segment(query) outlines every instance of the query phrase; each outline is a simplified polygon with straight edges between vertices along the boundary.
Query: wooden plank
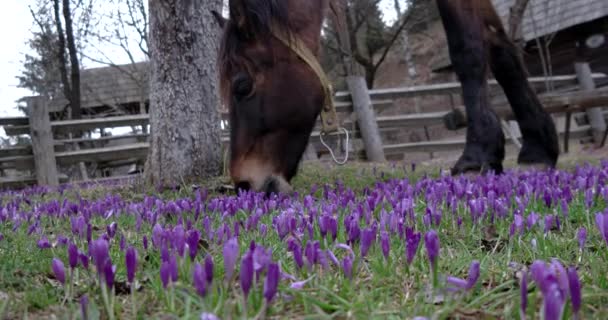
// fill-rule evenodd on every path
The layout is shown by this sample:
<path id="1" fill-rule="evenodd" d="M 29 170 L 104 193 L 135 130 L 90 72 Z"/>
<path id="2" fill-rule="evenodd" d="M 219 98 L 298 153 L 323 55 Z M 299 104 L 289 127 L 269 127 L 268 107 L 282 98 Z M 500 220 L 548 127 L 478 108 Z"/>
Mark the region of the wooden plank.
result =
<path id="1" fill-rule="evenodd" d="M 0 177 L 0 190 L 7 189 L 11 189 L 20 188 L 33 185 L 37 183 L 36 177 L 32 176 L 21 176 L 17 177 Z"/>
<path id="2" fill-rule="evenodd" d="M 14 189 L 21 188 L 37 184 L 37 180 L 35 176 L 18 176 L 16 177 L 0 177 L 0 190 L 5 189 Z M 64 173 L 59 176 L 59 180 L 62 184 L 66 182 L 70 179 Z"/>
<path id="3" fill-rule="evenodd" d="M 34 158 L 35 171 L 38 184 L 42 186 L 59 186 L 59 181 L 56 160 L 54 156 L 54 146 L 50 120 L 46 98 L 38 97 L 34 97 L 27 100 L 28 109 L 30 116 L 31 130 L 30 135 L 32 143 L 32 147 Z"/>
<path id="4" fill-rule="evenodd" d="M 9 126 L 4 126 L 4 129 L 7 136 L 12 136 L 25 135 L 30 133 L 29 125 L 13 125 Z"/>
<path id="5" fill-rule="evenodd" d="M 113 117 L 75 120 L 56 121 L 52 123 L 53 132 L 60 133 L 64 133 L 102 128 L 123 127 L 143 125 L 147 125 L 149 121 L 149 115 L 144 114 L 142 115 L 133 115 Z"/>
<path id="6" fill-rule="evenodd" d="M 6 157 L 0 158 L 0 163 L 2 164 L 2 168 L 5 169 L 28 170 L 32 170 L 35 168 L 34 161 L 34 155 L 23 155 L 21 156 L 16 156 Z"/>
<path id="7" fill-rule="evenodd" d="M 573 92 L 565 94 L 553 95 L 548 95 L 539 97 L 544 107 L 544 110 L 550 114 L 572 112 L 570 113 L 584 112 L 586 109 L 596 107 L 608 106 L 608 89 L 595 89 L 597 90 L 582 92 Z M 515 120 L 514 114 L 509 106 L 502 106 L 494 108 L 499 117 L 508 120 Z M 458 111 L 464 114 L 466 114 L 464 107 L 457 107 Z"/>
<path id="8" fill-rule="evenodd" d="M 28 155 L 32 155 L 32 147 L 30 146 L 10 146 L 12 147 L 8 147 L 0 149 L 0 160 L 5 157 L 10 157 Z"/>
<path id="9" fill-rule="evenodd" d="M 55 140 L 57 143 L 62 144 L 85 143 L 106 142 L 120 140 L 135 138 L 139 141 L 142 141 L 148 138 L 149 134 L 143 134 L 130 134 L 114 136 L 108 136 L 96 138 L 86 138 L 64 139 L 59 139 Z"/>
<path id="10" fill-rule="evenodd" d="M 56 154 L 57 162 L 63 165 L 73 164 L 80 162 L 94 162 L 109 161 L 134 158 L 145 159 L 148 153 L 149 143 L 136 143 L 134 144 L 124 145 L 112 147 L 79 150 L 75 151 L 61 152 Z"/>
<path id="11" fill-rule="evenodd" d="M 578 113 L 578 114 L 573 116 L 574 121 L 575 119 L 576 124 L 580 126 L 583 125 L 587 125 L 589 124 L 589 120 L 586 114 L 584 113 Z M 603 113 L 604 120 L 608 122 L 608 110 L 604 110 Z"/>
<path id="12" fill-rule="evenodd" d="M 147 125 L 149 121 L 149 116 L 146 114 L 142 115 L 135 115 L 99 118 L 75 120 L 71 120 L 55 121 L 51 122 L 52 131 L 55 133 L 65 133 L 103 128 L 123 127 L 143 125 Z M 14 136 L 29 133 L 29 125 L 19 125 L 17 126 L 5 126 L 4 129 L 7 135 Z"/>
<path id="13" fill-rule="evenodd" d="M 371 99 L 376 100 L 381 100 L 405 98 L 419 96 L 436 95 L 457 94 L 461 93 L 461 86 L 459 82 L 452 82 L 448 83 L 445 83 L 426 85 L 407 87 L 403 87 L 369 90 Z M 576 75 L 565 75 L 559 76 L 550 77 L 554 83 L 558 84 L 559 83 L 576 81 Z M 335 101 L 347 101 L 352 98 L 348 91 L 340 91 L 335 93 Z M 547 78 L 543 77 L 530 77 L 529 82 L 533 85 L 544 85 Z M 494 79 L 488 81 L 488 85 L 492 87 L 497 87 L 499 83 Z M 593 74 L 593 79 L 600 79 L 606 77 L 606 75 L 602 73 Z"/>
<path id="14" fill-rule="evenodd" d="M 411 152 L 432 152 L 451 151 L 463 149 L 465 145 L 465 141 L 464 137 L 459 139 L 456 139 L 437 141 L 411 143 L 393 144 L 384 146 L 385 154 L 389 155 L 400 154 Z M 582 127 L 570 132 L 571 139 L 577 139 L 585 137 L 590 134 L 590 126 Z M 509 145 L 513 143 L 512 139 L 505 142 Z M 560 132 L 560 137 L 564 137 L 564 132 Z M 517 138 L 521 138 L 518 134 Z"/>
<path id="15" fill-rule="evenodd" d="M 28 125 L 30 120 L 26 117 L 7 117 L 5 118 L 0 118 L 0 126 L 17 125 Z"/>

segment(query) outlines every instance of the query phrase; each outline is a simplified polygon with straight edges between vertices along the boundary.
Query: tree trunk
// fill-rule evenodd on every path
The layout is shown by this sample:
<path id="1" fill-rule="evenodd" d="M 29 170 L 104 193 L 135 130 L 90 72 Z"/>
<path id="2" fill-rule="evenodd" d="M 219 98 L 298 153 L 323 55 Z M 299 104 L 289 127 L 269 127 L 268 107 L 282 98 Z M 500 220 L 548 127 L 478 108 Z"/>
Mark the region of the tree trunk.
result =
<path id="1" fill-rule="evenodd" d="M 75 42 L 72 19 L 72 13 L 70 9 L 70 0 L 63 0 L 63 13 L 65 22 L 67 45 L 69 51 L 71 74 L 71 97 L 69 97 L 72 114 L 72 119 L 80 119 L 81 117 L 80 69 L 78 55 Z M 76 133 L 76 137 L 80 137 L 80 133 Z"/>
<path id="2" fill-rule="evenodd" d="M 188 0 L 158 0 L 149 2 L 151 67 L 150 86 L 150 121 L 151 129 L 150 150 L 147 161 L 145 173 L 147 182 L 160 187 L 169 187 L 197 181 L 220 174 L 222 161 L 220 124 L 216 61 L 219 41 L 220 28 L 216 24 L 209 10 L 221 10 L 221 0 L 194 1 Z"/>
<path id="3" fill-rule="evenodd" d="M 517 43 L 523 40 L 523 36 L 521 27 L 523 19 L 524 14 L 530 0 L 516 0 L 514 4 L 510 9 L 509 22 L 509 31 L 508 29 L 510 39 Z"/>
<path id="4" fill-rule="evenodd" d="M 65 44 L 66 42 L 61 20 L 60 5 L 59 0 L 53 0 L 54 15 L 55 21 L 55 25 L 57 33 L 58 39 L 58 51 L 57 49 L 58 60 L 60 63 L 59 68 L 60 70 L 64 96 L 66 100 L 70 100 L 72 95 L 71 92 L 71 88 L 69 80 L 67 73 L 67 68 L 66 51 Z"/>
<path id="5" fill-rule="evenodd" d="M 366 80 L 362 74 L 364 73 L 361 66 L 352 58 L 353 45 L 348 34 L 346 12 L 346 0 L 337 0 L 332 2 L 334 23 L 338 38 L 338 42 L 342 56 L 342 61 L 345 67 L 347 75 L 347 84 L 350 91 L 354 109 L 364 142 L 367 159 L 374 162 L 381 162 L 385 161 L 383 146 L 368 90 L 367 80 L 373 83 L 373 78 Z"/>

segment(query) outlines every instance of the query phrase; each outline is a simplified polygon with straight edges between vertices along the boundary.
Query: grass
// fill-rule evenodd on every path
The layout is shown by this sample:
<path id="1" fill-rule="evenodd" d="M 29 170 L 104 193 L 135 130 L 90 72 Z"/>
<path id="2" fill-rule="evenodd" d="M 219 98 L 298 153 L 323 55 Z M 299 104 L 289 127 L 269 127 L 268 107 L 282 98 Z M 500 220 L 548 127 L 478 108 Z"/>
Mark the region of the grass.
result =
<path id="1" fill-rule="evenodd" d="M 211 192 L 199 219 L 195 220 L 195 209 L 173 211 L 167 204 L 194 201 L 196 190 L 190 186 L 158 193 L 138 185 L 128 186 L 69 188 L 62 192 L 18 192 L 1 194 L 0 245 L 0 319 L 81 319 L 80 297 L 88 296 L 87 312 L 90 319 L 109 319 L 97 274 L 92 262 L 88 269 L 77 267 L 72 290 L 67 299 L 65 289 L 57 280 L 51 269 L 53 257 L 63 260 L 69 280 L 67 247 L 57 242 L 60 236 L 66 237 L 86 253 L 88 248 L 86 236 L 73 236 L 71 229 L 70 217 L 90 216 L 92 239 L 100 238 L 110 223 L 117 222 L 116 236 L 110 240 L 112 261 L 116 268 L 116 284 L 110 301 L 114 319 L 199 319 L 202 312 L 212 313 L 223 319 L 262 318 L 283 319 L 408 319 L 419 316 L 437 319 L 519 319 L 520 293 L 517 275 L 535 261 L 556 258 L 566 267 L 576 265 L 583 289 L 583 306 L 581 312 L 585 319 L 600 318 L 608 312 L 608 249 L 595 224 L 594 215 L 606 209 L 606 200 L 598 193 L 589 209 L 585 203 L 585 189 L 573 189 L 567 218 L 559 205 L 546 206 L 542 196 L 545 186 L 538 174 L 520 175 L 514 190 L 529 182 L 530 192 L 524 215 L 536 212 L 542 217 L 533 228 L 513 237 L 509 233 L 517 203 L 513 198 L 506 199 L 508 216 L 490 221 L 489 214 L 474 222 L 467 201 L 461 199 L 454 214 L 444 201 L 436 204 L 442 212 L 440 225 L 424 223 L 425 210 L 433 207 L 433 193 L 447 192 L 450 180 L 431 167 L 419 168 L 413 173 L 409 165 L 350 165 L 337 168 L 320 165 L 306 166 L 293 183 L 299 194 L 297 199 L 275 199 L 278 209 L 267 208 L 269 204 L 249 195 L 238 199 Z M 438 265 L 440 280 L 449 275 L 466 279 L 469 266 L 474 259 L 481 263 L 480 279 L 471 290 L 457 294 L 438 294 L 430 301 L 430 270 L 423 238 L 411 266 L 405 263 L 405 242 L 398 232 L 390 233 L 390 256 L 385 260 L 378 237 L 365 258 L 361 258 L 359 241 L 352 245 L 355 256 L 352 280 L 347 277 L 340 266 L 316 264 L 310 268 L 298 269 L 287 244 L 289 238 L 300 238 L 303 246 L 310 240 L 318 241 L 322 250 L 332 250 L 341 264 L 348 253 L 334 244 L 347 242 L 348 234 L 343 221 L 357 210 L 357 206 L 372 203 L 378 194 L 382 195 L 371 208 L 369 224 L 363 216 L 358 224 L 362 229 L 396 210 L 389 199 L 408 188 L 420 188 L 413 199 L 416 220 L 405 223 L 423 234 L 432 228 L 438 232 L 441 246 Z M 240 257 L 232 281 L 225 283 L 222 248 L 225 239 L 218 240 L 205 232 L 204 217 L 208 217 L 214 234 L 225 225 L 233 235 L 235 222 L 240 225 L 238 241 L 241 255 L 252 242 L 272 250 L 272 260 L 280 264 L 282 270 L 298 281 L 309 280 L 300 290 L 289 287 L 295 280 L 282 279 L 276 296 L 265 310 L 263 273 L 245 302 L 239 282 Z M 182 223 L 202 232 L 198 255 L 194 262 L 201 263 L 208 253 L 215 263 L 213 284 L 206 297 L 201 298 L 192 287 L 192 263 L 187 254 L 180 260 L 179 281 L 164 288 L 159 275 L 162 261 L 160 250 L 151 245 L 146 251 L 142 246 L 143 235 L 151 239 L 155 211 L 158 224 L 172 228 Z M 322 237 L 318 221 L 313 222 L 312 239 L 303 224 L 314 215 L 310 208 L 332 210 L 338 220 L 337 242 Z M 137 289 L 134 300 L 126 280 L 125 254 L 118 245 L 123 235 L 127 246 L 132 245 L 138 249 Z M 272 223 L 292 207 L 298 225 L 292 235 L 281 240 Z M 535 283 L 529 282 L 528 318 L 538 318 L 542 312 L 542 297 Z M 461 181 L 472 189 L 469 199 L 489 199 L 480 185 L 493 187 L 490 177 Z M 608 174 L 608 166 L 595 165 L 575 170 L 571 168 L 563 176 L 582 176 L 581 170 L 597 178 Z M 561 217 L 560 228 L 544 232 L 544 216 L 548 214 L 555 214 Z M 579 249 L 576 235 L 580 227 L 587 228 L 588 236 L 584 250 Z M 247 231 L 246 224 L 255 213 L 256 206 L 264 211 L 255 227 Z M 39 249 L 37 243 L 44 234 L 53 246 L 48 249 Z M 571 304 L 567 299 L 564 319 L 571 319 Z M 146 214 L 143 209 L 151 196 L 156 202 Z M 570 182 L 563 181 L 552 186 L 561 188 Z M 211 202 L 223 209 L 209 210 Z M 262 232 L 261 224 L 267 227 L 267 233 Z"/>

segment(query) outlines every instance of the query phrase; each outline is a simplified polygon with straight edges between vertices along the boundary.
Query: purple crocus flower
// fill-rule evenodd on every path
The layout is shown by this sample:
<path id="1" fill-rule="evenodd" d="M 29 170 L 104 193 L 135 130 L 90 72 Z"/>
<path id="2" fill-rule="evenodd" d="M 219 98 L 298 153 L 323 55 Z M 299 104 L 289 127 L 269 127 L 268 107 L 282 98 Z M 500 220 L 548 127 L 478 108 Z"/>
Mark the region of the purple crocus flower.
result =
<path id="1" fill-rule="evenodd" d="M 602 237 L 608 245 L 608 213 L 597 213 L 595 217 L 596 224 Z"/>
<path id="2" fill-rule="evenodd" d="M 194 261 L 198 251 L 198 245 L 200 238 L 200 232 L 197 230 L 193 230 L 191 231 L 190 231 L 186 239 L 186 243 L 188 244 L 189 250 L 189 254 L 192 262 L 193 261 Z"/>
<path id="3" fill-rule="evenodd" d="M 544 319 L 551 320 L 555 319 L 556 320 L 561 319 L 565 300 L 563 290 L 560 286 L 559 280 L 554 272 L 555 268 L 554 264 L 551 268 L 548 268 L 545 262 L 538 260 L 532 263 L 531 270 L 532 277 L 539 287 L 543 297 L 543 309 Z"/>
<path id="4" fill-rule="evenodd" d="M 206 279 L 207 283 L 210 284 L 212 283 L 214 274 L 214 265 L 213 258 L 208 253 L 207 255 L 204 262 L 204 267 Z"/>
<path id="5" fill-rule="evenodd" d="M 432 231 L 427 232 L 424 237 L 425 245 L 429 259 L 430 262 L 433 268 L 435 268 L 437 260 L 438 254 L 439 256 L 440 245 L 438 236 L 435 230 L 430 230 Z"/>
<path id="6" fill-rule="evenodd" d="M 543 298 L 544 306 L 543 311 L 545 320 L 558 320 L 562 319 L 563 310 L 564 306 L 564 298 L 555 279 L 551 279 L 554 275 L 550 274 L 545 278 L 545 282 L 549 282 L 544 286 Z"/>
<path id="7" fill-rule="evenodd" d="M 170 266 L 168 261 L 163 261 L 160 268 L 160 276 L 163 287 L 164 288 L 166 288 L 168 284 L 170 279 L 170 275 L 171 271 L 170 270 Z"/>
<path id="8" fill-rule="evenodd" d="M 220 318 L 214 314 L 205 312 L 202 312 L 200 316 L 200 320 L 220 320 Z"/>
<path id="9" fill-rule="evenodd" d="M 266 250 L 263 246 L 256 246 L 252 253 L 253 260 L 254 270 L 258 275 L 267 268 L 270 263 L 272 259 L 272 250 L 270 249 Z"/>
<path id="10" fill-rule="evenodd" d="M 581 227 L 578 231 L 577 235 L 579 247 L 581 251 L 584 249 L 587 236 L 587 231 L 585 227 Z"/>
<path id="11" fill-rule="evenodd" d="M 277 291 L 280 273 L 279 265 L 275 263 L 271 263 L 268 267 L 268 270 L 264 286 L 263 294 L 267 302 L 272 301 Z"/>
<path id="12" fill-rule="evenodd" d="M 537 223 L 540 218 L 539 215 L 533 212 L 527 217 L 527 226 L 529 230 L 533 228 L 533 226 Z"/>
<path id="13" fill-rule="evenodd" d="M 239 277 L 241 288 L 246 298 L 248 295 L 252 285 L 254 272 L 253 259 L 251 252 L 247 252 L 244 256 L 241 261 L 240 275 Z"/>
<path id="14" fill-rule="evenodd" d="M 554 223 L 554 216 L 552 215 L 547 215 L 545 216 L 544 233 L 548 233 L 553 227 Z"/>
<path id="15" fill-rule="evenodd" d="M 125 257 L 125 261 L 127 272 L 127 278 L 129 283 L 133 283 L 137 266 L 137 252 L 135 248 L 131 246 L 127 250 Z"/>
<path id="16" fill-rule="evenodd" d="M 177 258 L 175 255 L 171 255 L 170 260 L 169 258 L 170 274 L 172 282 L 176 282 L 178 279 L 178 265 Z"/>
<path id="17" fill-rule="evenodd" d="M 97 270 L 101 273 L 104 268 L 106 261 L 110 259 L 109 252 L 109 244 L 105 239 L 101 238 L 91 242 L 89 251 Z"/>
<path id="18" fill-rule="evenodd" d="M 145 234 L 143 237 L 143 246 L 144 250 L 148 250 L 148 238 Z"/>
<path id="19" fill-rule="evenodd" d="M 380 236 L 381 240 L 381 246 L 383 254 L 386 260 L 387 259 L 388 259 L 390 251 L 390 238 L 388 232 L 384 231 L 382 231 Z"/>
<path id="20" fill-rule="evenodd" d="M 295 290 L 299 290 L 303 289 L 306 284 L 307 283 L 312 279 L 310 278 L 302 281 L 293 282 L 290 286 L 290 288 Z"/>
<path id="21" fill-rule="evenodd" d="M 577 320 L 581 305 L 581 286 L 577 272 L 575 267 L 570 267 L 567 272 L 568 274 L 569 287 L 570 291 L 572 306 L 574 315 Z"/>
<path id="22" fill-rule="evenodd" d="M 369 250 L 369 249 L 373 244 L 375 240 L 376 236 L 376 231 L 374 228 L 370 227 L 365 229 L 364 229 L 361 234 L 361 241 L 360 245 L 361 255 L 362 258 L 366 256 Z"/>
<path id="23" fill-rule="evenodd" d="M 77 267 L 78 263 L 78 253 L 79 255 L 78 249 L 76 245 L 72 243 L 71 242 L 68 246 L 68 258 L 69 264 L 71 269 L 75 269 Z"/>
<path id="24" fill-rule="evenodd" d="M 51 248 L 51 245 L 47 237 L 46 236 L 42 236 L 40 240 L 37 242 L 37 246 L 41 249 L 46 249 Z"/>
<path id="25" fill-rule="evenodd" d="M 79 260 L 81 265 L 82 265 L 84 269 L 88 269 L 89 263 L 89 256 L 81 252 L 79 252 L 78 256 L 78 260 Z"/>
<path id="26" fill-rule="evenodd" d="M 197 292 L 201 297 L 205 297 L 207 293 L 207 282 L 204 269 L 201 265 L 197 263 L 194 267 L 193 272 L 193 278 L 194 286 Z"/>
<path id="27" fill-rule="evenodd" d="M 407 263 L 409 266 L 412 262 L 415 256 L 418 249 L 419 243 L 421 239 L 421 234 L 418 232 L 414 232 L 414 230 L 408 227 L 406 229 L 406 257 Z"/>
<path id="28" fill-rule="evenodd" d="M 223 250 L 224 263 L 225 277 L 225 281 L 230 281 L 233 275 L 237 259 L 239 254 L 239 245 L 236 238 L 232 238 L 225 243 Z"/>
<path id="29" fill-rule="evenodd" d="M 519 232 L 520 234 L 520 236 L 523 232 L 524 221 L 522 216 L 518 214 L 515 214 L 514 217 L 514 221 L 512 225 L 511 226 L 510 232 L 510 236 L 512 236 L 516 233 L 514 232 Z"/>
<path id="30" fill-rule="evenodd" d="M 447 278 L 447 282 L 453 285 L 458 289 L 466 290 L 470 290 L 477 282 L 479 278 L 480 272 L 480 262 L 476 260 L 471 263 L 469 270 L 468 276 L 466 280 L 460 278 L 449 276 Z"/>
<path id="31" fill-rule="evenodd" d="M 182 225 L 178 225 L 174 228 L 173 233 L 173 242 L 175 246 L 175 248 L 180 257 L 183 257 L 185 253 L 186 237 L 184 229 Z"/>
<path id="32" fill-rule="evenodd" d="M 525 320 L 526 318 L 526 312 L 528 299 L 527 274 L 528 273 L 524 273 L 521 280 L 520 285 L 520 296 L 521 300 L 520 307 L 520 318 L 521 320 Z"/>
<path id="33" fill-rule="evenodd" d="M 88 318 L 88 297 L 85 293 L 80 299 L 80 302 L 82 318 L 83 320 L 87 320 Z"/>
<path id="34" fill-rule="evenodd" d="M 293 239 L 289 239 L 288 242 L 288 250 L 292 252 L 294 260 L 298 269 L 302 268 L 304 263 L 303 259 L 303 255 L 301 246 L 297 241 Z"/>
<path id="35" fill-rule="evenodd" d="M 112 288 L 114 283 L 115 278 L 116 266 L 111 264 L 111 260 L 107 259 L 105 264 L 103 268 L 103 273 L 106 284 L 108 288 Z"/>
<path id="36" fill-rule="evenodd" d="M 117 224 L 116 222 L 112 222 L 111 224 L 106 227 L 106 229 L 107 233 L 110 238 L 114 238 L 114 237 L 116 233 L 117 228 Z"/>
<path id="37" fill-rule="evenodd" d="M 57 238 L 57 245 L 60 246 L 65 246 L 68 242 L 69 241 L 68 238 L 62 235 L 59 235 Z"/>
<path id="38" fill-rule="evenodd" d="M 347 255 L 343 258 L 342 263 L 342 267 L 345 275 L 348 279 L 352 279 L 353 267 L 353 258 L 349 255 Z"/>
<path id="39" fill-rule="evenodd" d="M 62 285 L 65 284 L 65 271 L 63 262 L 59 259 L 57 258 L 53 258 L 52 263 L 52 269 L 55 275 L 55 277 Z"/>
<path id="40" fill-rule="evenodd" d="M 126 240 L 124 236 L 125 235 L 121 235 L 121 238 L 119 244 L 120 251 L 124 251 L 126 246 Z"/>

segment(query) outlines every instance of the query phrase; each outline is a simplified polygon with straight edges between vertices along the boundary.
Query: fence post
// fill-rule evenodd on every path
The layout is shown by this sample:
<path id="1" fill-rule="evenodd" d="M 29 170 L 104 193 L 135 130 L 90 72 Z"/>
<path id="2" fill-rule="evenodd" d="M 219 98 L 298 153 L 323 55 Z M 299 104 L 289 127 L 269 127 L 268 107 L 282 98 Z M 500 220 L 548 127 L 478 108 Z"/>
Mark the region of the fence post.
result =
<path id="1" fill-rule="evenodd" d="M 603 136 L 606 129 L 606 124 L 601 107 L 586 109 L 586 114 L 589 120 L 590 125 L 592 129 L 593 139 L 595 145 L 598 146 L 602 141 Z M 583 91 L 593 91 L 596 87 L 592 75 L 590 67 L 588 62 L 575 62 L 575 68 L 578 80 Z"/>
<path id="2" fill-rule="evenodd" d="M 59 184 L 55 154 L 54 153 L 54 143 L 46 98 L 40 97 L 30 97 L 27 101 L 27 105 L 29 113 L 29 119 L 30 133 L 34 158 L 36 178 L 39 185 L 48 186 L 56 186 Z"/>
<path id="3" fill-rule="evenodd" d="M 314 161 L 318 160 L 317 152 L 315 146 L 310 142 L 309 142 L 304 153 L 303 157 L 303 161 Z"/>
<path id="4" fill-rule="evenodd" d="M 383 146 L 374 112 L 372 108 L 372 104 L 367 85 L 364 78 L 360 76 L 348 76 L 347 81 L 352 100 L 354 112 L 356 113 L 357 119 L 363 140 L 367 159 L 373 162 L 385 162 L 385 156 Z"/>

